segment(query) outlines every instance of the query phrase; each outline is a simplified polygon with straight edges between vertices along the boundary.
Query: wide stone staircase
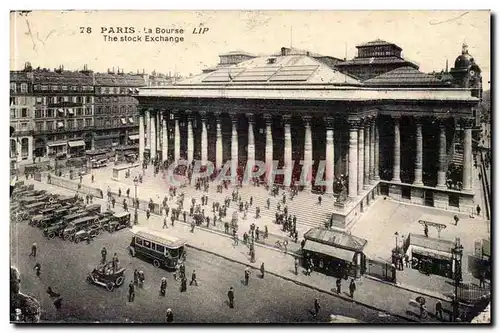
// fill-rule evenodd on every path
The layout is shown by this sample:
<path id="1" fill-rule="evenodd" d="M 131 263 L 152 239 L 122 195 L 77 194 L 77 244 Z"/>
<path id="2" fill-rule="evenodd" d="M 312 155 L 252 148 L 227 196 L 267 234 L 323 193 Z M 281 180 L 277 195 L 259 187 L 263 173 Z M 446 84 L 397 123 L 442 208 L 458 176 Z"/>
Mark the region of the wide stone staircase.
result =
<path id="1" fill-rule="evenodd" d="M 286 205 L 290 214 L 297 216 L 297 224 L 309 227 L 322 227 L 329 218 L 333 209 L 334 201 L 333 197 L 323 196 L 321 205 L 318 204 L 318 197 L 308 192 L 300 192 L 292 201 L 287 194 L 286 201 Z M 253 204 L 249 210 L 249 214 L 255 214 L 255 207 L 260 207 L 262 217 L 267 217 L 274 221 L 278 202 L 281 202 L 281 208 L 283 211 L 284 206 L 282 202 L 282 190 L 279 195 L 274 197 L 267 193 L 264 186 L 259 187 L 248 185 L 238 189 L 243 202 L 249 202 L 251 196 L 253 199 Z M 209 199 L 209 206 L 214 201 L 222 203 L 226 197 L 231 198 L 232 188 L 230 187 L 222 193 L 217 193 L 215 184 L 211 184 L 207 194 Z M 187 197 L 199 197 L 204 193 L 190 186 L 181 189 Z M 270 197 L 270 209 L 267 209 L 267 198 Z M 230 208 L 236 208 L 236 203 L 232 202 Z"/>

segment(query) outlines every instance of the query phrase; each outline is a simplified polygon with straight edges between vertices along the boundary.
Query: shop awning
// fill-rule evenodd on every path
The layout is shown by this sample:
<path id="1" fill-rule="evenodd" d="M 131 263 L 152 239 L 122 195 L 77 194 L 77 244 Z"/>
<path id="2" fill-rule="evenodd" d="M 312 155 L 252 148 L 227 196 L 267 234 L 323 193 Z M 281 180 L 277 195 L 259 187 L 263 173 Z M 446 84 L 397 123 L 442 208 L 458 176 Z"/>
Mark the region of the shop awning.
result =
<path id="1" fill-rule="evenodd" d="M 71 109 L 68 109 L 68 114 L 74 114 L 74 113 L 73 109 L 69 108 Z"/>
<path id="2" fill-rule="evenodd" d="M 328 256 L 340 259 L 345 261 L 352 262 L 354 258 L 355 252 L 348 250 L 316 242 L 307 240 L 303 249 L 304 250 L 324 254 Z"/>
<path id="3" fill-rule="evenodd" d="M 125 118 L 121 118 L 121 123 L 125 125 L 127 123 Z"/>
<path id="4" fill-rule="evenodd" d="M 134 120 L 131 116 L 129 119 L 129 123 L 133 124 L 134 122 Z"/>
<path id="5" fill-rule="evenodd" d="M 60 113 L 64 113 L 64 110 L 61 108 L 60 108 L 56 110 Z"/>
<path id="6" fill-rule="evenodd" d="M 139 140 L 140 137 L 139 134 L 135 134 L 137 135 L 131 135 L 129 136 L 129 140 L 130 140 L 134 141 Z"/>
<path id="7" fill-rule="evenodd" d="M 57 122 L 57 127 L 59 128 L 63 128 L 64 127 L 64 123 L 62 122 Z"/>
<path id="8" fill-rule="evenodd" d="M 134 91 L 132 90 L 134 89 L 130 88 L 128 89 L 129 93 L 132 93 Z"/>
<path id="9" fill-rule="evenodd" d="M 452 258 L 452 254 L 450 253 L 442 252 L 427 248 L 423 248 L 418 246 L 412 246 L 412 253 L 415 254 L 422 256 L 434 258 L 442 260 L 451 260 Z"/>
<path id="10" fill-rule="evenodd" d="M 69 147 L 74 147 L 85 146 L 85 142 L 82 140 L 78 140 L 76 141 L 72 141 L 68 142 Z"/>
<path id="11" fill-rule="evenodd" d="M 47 146 L 52 147 L 56 146 L 60 146 L 67 145 L 67 142 L 54 142 L 52 143 L 48 143 Z"/>

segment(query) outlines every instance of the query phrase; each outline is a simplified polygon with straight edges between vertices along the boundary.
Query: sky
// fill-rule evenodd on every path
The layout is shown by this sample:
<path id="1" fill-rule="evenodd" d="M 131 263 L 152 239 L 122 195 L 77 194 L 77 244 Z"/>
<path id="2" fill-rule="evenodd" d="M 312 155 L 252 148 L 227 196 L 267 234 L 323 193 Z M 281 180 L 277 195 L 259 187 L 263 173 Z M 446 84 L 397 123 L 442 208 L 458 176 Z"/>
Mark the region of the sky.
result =
<path id="1" fill-rule="evenodd" d="M 340 58 L 353 58 L 356 54 L 356 45 L 379 38 L 399 45 L 403 50 L 403 56 L 418 63 L 423 72 L 441 71 L 448 60 L 450 69 L 461 51 L 464 40 L 469 46 L 469 52 L 482 69 L 485 88 L 489 87 L 490 73 L 490 12 L 486 11 L 174 11 L 34 11 L 27 14 L 10 13 L 10 69 L 22 69 L 25 62 L 29 62 L 35 67 L 55 68 L 63 65 L 65 69 L 82 69 L 84 64 L 95 71 L 105 71 L 114 67 L 135 72 L 143 69 L 147 72 L 178 73 L 185 76 L 200 73 L 202 69 L 216 65 L 219 61 L 218 54 L 234 50 L 242 50 L 255 54 L 268 54 L 278 52 L 282 46 L 290 46 Z M 145 41 L 145 28 L 155 31 L 157 27 L 184 29 L 183 42 L 176 43 Z M 104 35 L 108 34 L 110 28 L 131 27 L 136 31 L 126 34 L 114 34 L 114 36 L 141 36 L 142 42 L 106 42 Z M 208 28 L 205 34 L 193 34 L 193 30 L 200 32 L 200 28 Z M 86 27 L 91 27 L 91 32 L 87 33 Z M 108 29 L 104 34 L 101 29 Z M 82 34 L 81 27 L 85 28 Z"/>

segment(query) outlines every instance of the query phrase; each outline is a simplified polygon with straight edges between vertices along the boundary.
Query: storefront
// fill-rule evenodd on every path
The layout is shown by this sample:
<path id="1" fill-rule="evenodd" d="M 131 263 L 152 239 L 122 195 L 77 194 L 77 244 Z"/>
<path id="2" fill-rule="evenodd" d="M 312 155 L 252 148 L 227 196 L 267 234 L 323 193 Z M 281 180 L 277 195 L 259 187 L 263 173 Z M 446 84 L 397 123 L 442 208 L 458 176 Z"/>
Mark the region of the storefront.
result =
<path id="1" fill-rule="evenodd" d="M 115 152 L 117 157 L 117 161 L 120 162 L 125 162 L 130 163 L 135 162 L 138 158 L 139 146 L 137 145 L 127 145 L 125 146 L 119 146 L 115 148 Z"/>
<path id="2" fill-rule="evenodd" d="M 315 267 L 315 271 L 319 271 L 329 275 L 344 277 L 348 276 L 359 277 L 363 274 L 366 259 L 362 251 L 366 245 L 367 241 L 363 239 L 353 236 L 341 231 L 321 228 L 313 228 L 304 235 L 305 241 L 302 251 L 305 259 L 312 259 Z"/>
<path id="3" fill-rule="evenodd" d="M 410 258 L 412 264 L 412 268 L 417 269 L 422 272 L 428 274 L 433 274 L 451 278 L 452 276 L 452 250 L 455 244 L 454 242 L 442 239 L 433 238 L 415 234 L 409 234 L 409 245 L 406 253 Z"/>
<path id="4" fill-rule="evenodd" d="M 85 149 L 86 145 L 84 141 L 82 140 L 77 140 L 75 141 L 69 141 L 68 144 L 68 156 L 71 157 L 80 157 L 85 156 Z"/>
<path id="5" fill-rule="evenodd" d="M 52 142 L 47 144 L 47 156 L 54 158 L 63 159 L 61 158 L 66 158 L 67 152 L 67 141 L 61 141 L 57 142 Z"/>

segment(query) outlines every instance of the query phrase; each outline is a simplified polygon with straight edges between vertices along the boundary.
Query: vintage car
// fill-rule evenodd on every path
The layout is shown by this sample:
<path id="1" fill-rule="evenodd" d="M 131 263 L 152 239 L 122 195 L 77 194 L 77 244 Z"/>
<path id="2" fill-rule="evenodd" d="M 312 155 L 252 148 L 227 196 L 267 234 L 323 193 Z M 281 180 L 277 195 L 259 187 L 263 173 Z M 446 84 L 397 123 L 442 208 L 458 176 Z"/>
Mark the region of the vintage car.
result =
<path id="1" fill-rule="evenodd" d="M 125 228 L 130 226 L 130 218 L 131 216 L 129 212 L 122 212 L 118 213 L 114 213 L 111 219 L 108 223 L 104 225 L 104 228 L 111 233 Z"/>
<path id="2" fill-rule="evenodd" d="M 78 231 L 83 230 L 94 224 L 98 223 L 98 216 L 94 215 L 90 216 L 87 216 L 71 221 L 68 225 L 61 233 L 61 235 L 64 240 L 73 239 L 73 238 Z"/>
<path id="3" fill-rule="evenodd" d="M 79 243 L 81 241 L 88 240 L 93 238 L 99 235 L 101 228 L 99 225 L 93 225 L 86 229 L 83 229 L 75 233 L 72 239 L 75 243 Z"/>
<path id="4" fill-rule="evenodd" d="M 85 206 L 84 210 L 91 214 L 100 214 L 101 212 L 101 205 L 99 204 L 93 204 Z"/>
<path id="5" fill-rule="evenodd" d="M 43 230 L 44 235 L 50 239 L 52 239 L 66 228 L 68 223 L 64 221 L 60 221 L 47 227 Z"/>
<path id="6" fill-rule="evenodd" d="M 115 287 L 121 286 L 124 282 L 125 278 L 124 276 L 125 268 L 120 268 L 114 272 L 113 267 L 112 262 L 110 262 L 106 264 L 101 264 L 96 267 L 87 277 L 87 282 L 91 283 L 105 287 L 109 292 L 113 291 Z"/>

